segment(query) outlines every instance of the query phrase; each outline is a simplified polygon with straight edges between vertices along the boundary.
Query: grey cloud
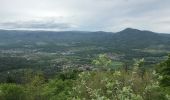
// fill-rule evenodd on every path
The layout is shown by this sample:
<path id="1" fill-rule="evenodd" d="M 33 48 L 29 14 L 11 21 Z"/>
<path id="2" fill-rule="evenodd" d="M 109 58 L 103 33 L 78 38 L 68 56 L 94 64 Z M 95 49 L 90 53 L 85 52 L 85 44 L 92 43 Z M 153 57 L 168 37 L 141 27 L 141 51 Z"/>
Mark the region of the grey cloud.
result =
<path id="1" fill-rule="evenodd" d="M 130 16 L 138 17 L 139 16 L 146 16 L 150 15 L 149 13 L 157 12 L 157 14 L 162 12 L 163 11 L 167 9 L 170 9 L 169 5 L 170 3 L 170 1 L 168 0 L 149 0 L 147 1 L 143 0 L 146 2 L 137 3 L 132 6 L 132 5 L 128 8 L 126 9 L 130 9 L 126 14 Z"/>
<path id="2" fill-rule="evenodd" d="M 72 30 L 81 30 L 94 31 L 98 30 L 105 31 L 119 31 L 127 27 L 131 27 L 138 28 L 143 30 L 147 29 L 148 30 L 162 32 L 170 32 L 170 29 L 166 28 L 170 20 L 169 18 L 170 14 L 170 0 L 0 0 L 0 23 L 0 28 L 22 28 L 49 29 Z M 63 19 L 56 19 L 52 21 L 48 20 L 28 21 L 33 20 L 38 18 L 42 19 L 46 17 L 58 17 L 59 15 Z M 167 19 L 164 21 L 160 21 L 160 19 Z"/>
<path id="3" fill-rule="evenodd" d="M 63 29 L 67 29 L 72 28 L 72 25 L 67 23 L 60 23 L 49 21 L 44 21 L 46 22 L 40 21 L 29 21 L 27 22 L 10 22 L 0 23 L 0 28 L 9 29 L 56 29 L 60 30 Z"/>

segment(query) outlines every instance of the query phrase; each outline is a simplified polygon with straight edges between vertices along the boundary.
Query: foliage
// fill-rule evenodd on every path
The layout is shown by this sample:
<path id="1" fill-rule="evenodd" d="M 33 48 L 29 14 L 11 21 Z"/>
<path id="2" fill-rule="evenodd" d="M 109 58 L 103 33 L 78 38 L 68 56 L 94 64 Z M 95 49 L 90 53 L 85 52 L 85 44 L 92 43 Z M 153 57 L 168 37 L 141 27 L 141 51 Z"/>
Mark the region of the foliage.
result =
<path id="1" fill-rule="evenodd" d="M 21 85 L 11 84 L 0 84 L 0 100 L 25 100 L 26 98 L 26 93 L 24 89 Z"/>
<path id="2" fill-rule="evenodd" d="M 94 72 L 83 72 L 79 74 L 79 78 L 73 88 L 72 95 L 73 95 L 73 99 L 77 100 L 81 99 L 88 100 L 166 100 L 168 99 L 166 93 L 162 91 L 161 86 L 160 88 L 159 83 L 157 77 L 158 77 L 153 70 L 153 74 L 151 71 L 144 72 L 143 76 L 142 78 L 139 72 L 140 72 L 140 68 L 144 60 L 142 58 L 140 61 L 136 60 L 133 70 L 128 72 L 122 71 L 123 70 L 117 71 L 111 71 L 107 72 L 103 71 L 98 72 L 92 71 Z"/>
<path id="3" fill-rule="evenodd" d="M 105 54 L 100 54 L 98 58 L 92 61 L 93 64 L 99 68 L 101 68 L 103 70 L 109 69 L 110 66 L 111 68 L 112 63 L 111 59 Z"/>
<path id="4" fill-rule="evenodd" d="M 157 66 L 157 71 L 160 77 L 159 80 L 160 80 L 160 84 L 165 92 L 167 92 L 170 96 L 170 55 L 169 55 L 167 60 L 159 64 L 158 68 Z"/>
<path id="5" fill-rule="evenodd" d="M 30 100 L 39 100 L 43 99 L 42 95 L 41 91 L 42 93 L 43 86 L 45 83 L 45 79 L 42 73 L 40 72 L 35 75 L 34 76 L 30 75 L 32 77 L 29 77 L 27 81 L 28 81 L 25 85 L 27 93 L 27 95 L 28 95 Z"/>
<path id="6" fill-rule="evenodd" d="M 131 70 L 124 70 L 120 69 L 116 70 L 109 70 L 112 64 L 112 60 L 104 54 L 99 56 L 96 60 L 93 60 L 93 63 L 101 70 L 84 71 L 80 72 L 72 69 L 68 70 L 64 70 L 64 71 L 56 74 L 56 77 L 47 80 L 42 72 L 37 72 L 37 73 L 30 71 L 26 72 L 24 77 L 24 81 L 21 85 L 8 83 L 0 84 L 0 100 L 170 100 L 169 89 L 170 89 L 165 80 L 165 76 L 169 75 L 168 69 L 169 67 L 169 59 L 163 63 L 161 65 L 159 72 L 151 69 L 143 70 L 145 61 L 143 59 L 135 60 Z M 163 81 L 166 86 L 162 83 Z"/>
<path id="7" fill-rule="evenodd" d="M 70 94 L 69 96 L 69 91 L 71 91 L 73 83 L 73 81 L 71 80 L 63 80 L 65 81 L 61 80 L 55 79 L 57 80 L 50 80 L 50 82 L 45 86 L 43 90 L 44 92 L 43 91 L 43 96 L 46 98 L 48 98 L 48 100 L 67 100 L 65 99 L 69 98 Z"/>

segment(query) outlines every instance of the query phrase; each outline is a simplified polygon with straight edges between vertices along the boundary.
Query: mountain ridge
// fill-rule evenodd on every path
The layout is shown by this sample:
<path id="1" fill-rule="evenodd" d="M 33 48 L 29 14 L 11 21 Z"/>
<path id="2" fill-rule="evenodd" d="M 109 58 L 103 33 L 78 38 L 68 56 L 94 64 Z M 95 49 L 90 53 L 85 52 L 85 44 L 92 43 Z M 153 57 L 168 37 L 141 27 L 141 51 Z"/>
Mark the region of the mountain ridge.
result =
<path id="1" fill-rule="evenodd" d="M 136 29 L 131 28 L 127 28 L 123 30 L 122 31 L 113 33 L 114 32 L 110 32 L 98 31 L 94 32 L 76 31 L 57 31 L 59 32 L 53 31 L 20 31 L 14 30 L 16 31 L 8 30 L 0 30 L 0 40 L 1 44 L 6 44 L 21 45 L 21 44 L 26 45 L 34 45 L 38 42 L 46 42 L 50 44 L 60 43 L 64 42 L 69 43 L 76 42 L 74 43 L 80 42 L 87 45 L 94 45 L 117 48 L 125 49 L 129 48 L 131 49 L 142 48 L 146 48 L 150 46 L 161 45 L 166 45 L 169 49 L 170 39 L 170 34 L 161 34 L 149 31 L 143 31 Z"/>
<path id="2" fill-rule="evenodd" d="M 126 28 L 122 30 L 117 32 L 105 31 L 84 31 L 76 30 L 62 31 L 48 30 L 24 30 L 10 29 L 0 29 L 0 31 L 22 31 L 35 32 L 80 32 L 85 33 L 83 32 L 87 33 L 91 32 L 92 33 L 100 33 L 98 32 L 107 33 L 116 33 L 127 32 L 131 31 L 130 32 L 134 31 L 132 32 L 140 32 L 138 31 L 143 32 L 147 32 L 159 34 L 170 34 L 170 33 L 165 33 L 155 32 L 148 30 L 142 30 L 134 28 L 127 27 L 129 28 Z"/>

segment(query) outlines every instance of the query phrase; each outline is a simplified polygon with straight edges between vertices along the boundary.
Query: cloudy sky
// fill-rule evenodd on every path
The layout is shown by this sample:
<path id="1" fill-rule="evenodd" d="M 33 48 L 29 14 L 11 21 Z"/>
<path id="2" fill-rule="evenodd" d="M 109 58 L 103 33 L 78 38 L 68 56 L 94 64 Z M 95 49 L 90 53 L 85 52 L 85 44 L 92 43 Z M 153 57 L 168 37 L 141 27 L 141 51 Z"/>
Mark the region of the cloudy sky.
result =
<path id="1" fill-rule="evenodd" d="M 116 32 L 128 27 L 135 28 L 143 30 L 149 30 L 157 32 L 163 32 L 170 33 L 170 0 L 0 0 L 0 29 L 33 29 L 56 30 L 70 30 L 93 31 L 109 31 Z"/>

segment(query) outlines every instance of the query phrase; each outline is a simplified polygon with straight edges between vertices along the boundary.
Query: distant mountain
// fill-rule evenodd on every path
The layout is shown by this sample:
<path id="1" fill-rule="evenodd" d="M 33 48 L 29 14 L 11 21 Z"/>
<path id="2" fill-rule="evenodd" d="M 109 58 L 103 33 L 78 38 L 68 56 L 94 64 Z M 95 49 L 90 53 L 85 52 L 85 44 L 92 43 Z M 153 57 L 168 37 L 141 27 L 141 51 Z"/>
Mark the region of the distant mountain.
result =
<path id="1" fill-rule="evenodd" d="M 132 48 L 143 48 L 147 47 L 151 45 L 157 45 L 166 44 L 170 43 L 170 37 L 169 39 L 170 34 L 166 34 L 168 36 L 163 35 L 165 34 L 155 33 L 150 31 L 143 31 L 136 29 L 128 28 L 124 30 L 116 33 L 113 38 L 114 40 L 114 42 L 115 40 L 117 44 L 124 45 L 126 47 L 128 46 Z"/>
<path id="2" fill-rule="evenodd" d="M 17 44 L 17 45 L 21 44 L 28 45 L 36 44 L 36 42 L 46 42 L 51 44 L 56 43 L 65 42 L 69 43 L 78 42 L 88 45 L 94 45 L 110 47 L 120 49 L 145 48 L 150 46 L 161 45 L 168 45 L 169 47 L 170 41 L 170 34 L 164 34 L 156 33 L 149 31 L 143 31 L 136 29 L 128 28 L 126 29 L 116 33 L 99 31 L 98 32 L 94 32 L 74 31 L 63 31 L 59 32 L 49 31 L 28 31 L 8 30 L 0 30 L 0 47 L 4 46 L 4 44 L 8 45 L 13 44 Z"/>

